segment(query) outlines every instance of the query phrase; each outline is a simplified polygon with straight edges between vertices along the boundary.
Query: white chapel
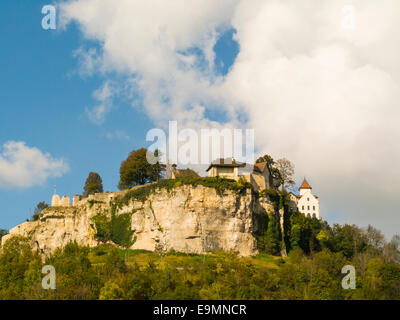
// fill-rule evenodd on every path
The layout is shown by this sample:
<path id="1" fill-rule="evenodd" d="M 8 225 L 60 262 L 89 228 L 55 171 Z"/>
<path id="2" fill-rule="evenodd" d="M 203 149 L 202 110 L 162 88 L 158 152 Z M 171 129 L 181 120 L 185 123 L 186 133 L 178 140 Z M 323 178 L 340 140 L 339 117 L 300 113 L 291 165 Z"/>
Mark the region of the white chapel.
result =
<path id="1" fill-rule="evenodd" d="M 312 217 L 314 214 L 316 218 L 319 218 L 319 200 L 318 196 L 312 194 L 312 188 L 305 178 L 302 184 L 299 189 L 300 195 L 295 196 L 298 198 L 297 206 L 299 211 L 306 215 L 310 215 Z"/>

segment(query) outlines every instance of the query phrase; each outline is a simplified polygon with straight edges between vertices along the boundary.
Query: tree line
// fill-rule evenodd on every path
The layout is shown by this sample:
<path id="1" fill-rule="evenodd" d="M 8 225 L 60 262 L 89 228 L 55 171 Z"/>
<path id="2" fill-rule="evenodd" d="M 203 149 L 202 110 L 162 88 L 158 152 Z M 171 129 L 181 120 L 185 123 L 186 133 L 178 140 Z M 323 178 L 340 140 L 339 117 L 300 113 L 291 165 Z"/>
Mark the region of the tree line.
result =
<path id="1" fill-rule="evenodd" d="M 400 265 L 380 252 L 380 248 L 372 247 L 367 257 L 356 254 L 350 259 L 340 252 L 333 252 L 326 248 L 321 251 L 307 255 L 299 248 L 293 249 L 287 259 L 279 259 L 263 254 L 250 258 L 239 257 L 231 252 L 219 252 L 209 255 L 198 255 L 169 252 L 161 256 L 156 253 L 137 250 L 120 250 L 110 246 L 101 246 L 93 248 L 83 247 L 71 242 L 62 249 L 58 249 L 44 261 L 37 253 L 31 250 L 28 238 L 14 237 L 5 244 L 0 254 L 0 299 L 4 299 L 115 300 L 125 299 L 142 300 L 162 299 L 181 300 L 200 299 L 204 300 L 247 299 L 316 299 L 320 300 L 381 299 L 400 299 Z M 342 286 L 342 267 L 350 264 L 356 267 L 356 289 L 346 291 Z M 41 271 L 44 265 L 53 265 L 56 271 L 56 290 L 44 290 L 41 283 L 43 275 Z"/>

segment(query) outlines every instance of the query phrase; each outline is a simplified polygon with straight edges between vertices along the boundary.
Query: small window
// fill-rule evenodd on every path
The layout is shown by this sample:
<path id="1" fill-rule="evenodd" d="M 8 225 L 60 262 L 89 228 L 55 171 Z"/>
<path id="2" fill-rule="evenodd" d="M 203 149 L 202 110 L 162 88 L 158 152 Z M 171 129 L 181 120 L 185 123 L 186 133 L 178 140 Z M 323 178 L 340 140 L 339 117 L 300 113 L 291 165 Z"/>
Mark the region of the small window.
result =
<path id="1" fill-rule="evenodd" d="M 313 206 L 313 210 L 315 211 L 315 206 Z"/>
<path id="2" fill-rule="evenodd" d="M 310 206 L 307 206 L 307 210 L 310 210 Z"/>
<path id="3" fill-rule="evenodd" d="M 311 199 L 307 198 L 307 202 L 308 201 Z"/>
<path id="4" fill-rule="evenodd" d="M 304 210 L 304 204 L 302 207 L 302 210 Z"/>

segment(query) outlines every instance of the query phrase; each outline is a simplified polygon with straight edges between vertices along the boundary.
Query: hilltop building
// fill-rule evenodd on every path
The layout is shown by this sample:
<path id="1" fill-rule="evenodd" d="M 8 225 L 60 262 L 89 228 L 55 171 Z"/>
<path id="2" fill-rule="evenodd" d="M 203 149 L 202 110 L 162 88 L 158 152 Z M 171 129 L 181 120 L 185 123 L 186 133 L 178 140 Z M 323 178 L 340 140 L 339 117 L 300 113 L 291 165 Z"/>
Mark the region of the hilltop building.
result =
<path id="1" fill-rule="evenodd" d="M 297 198 L 297 206 L 298 210 L 306 215 L 312 216 L 315 215 L 317 219 L 318 218 L 320 217 L 319 208 L 319 200 L 318 196 L 312 194 L 312 188 L 305 178 L 304 178 L 303 182 L 299 188 L 299 190 L 300 194 L 298 195 L 291 194 Z"/>
<path id="2" fill-rule="evenodd" d="M 212 162 L 206 171 L 208 173 L 208 177 L 215 177 L 219 176 L 225 178 L 236 180 L 243 178 L 248 182 L 251 183 L 256 191 L 259 191 L 273 187 L 272 177 L 266 162 L 256 163 L 253 165 L 237 162 L 234 158 L 224 159 L 220 158 Z"/>
<path id="3" fill-rule="evenodd" d="M 239 172 L 239 168 L 245 168 L 247 164 L 243 163 L 236 162 L 236 160 L 232 158 L 226 159 L 221 158 L 212 162 L 209 166 L 206 171 L 208 173 L 208 177 L 215 177 L 219 176 L 225 178 L 237 180 L 240 176 Z"/>

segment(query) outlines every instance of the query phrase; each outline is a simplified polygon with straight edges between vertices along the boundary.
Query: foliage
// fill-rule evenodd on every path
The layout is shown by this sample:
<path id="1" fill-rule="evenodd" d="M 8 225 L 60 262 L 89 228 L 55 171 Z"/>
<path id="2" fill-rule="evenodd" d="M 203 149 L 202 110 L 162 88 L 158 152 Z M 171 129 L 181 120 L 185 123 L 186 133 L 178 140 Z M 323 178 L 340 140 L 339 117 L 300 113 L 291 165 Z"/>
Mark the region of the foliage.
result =
<path id="1" fill-rule="evenodd" d="M 32 252 L 28 239 L 20 236 L 15 236 L 6 241 L 2 249 L 0 256 L 0 298 L 5 299 L 19 299 L 24 296 L 25 282 L 25 275 L 30 268 L 30 264 L 34 261 L 36 261 L 37 265 L 40 265 L 40 258 L 36 253 Z"/>
<path id="2" fill-rule="evenodd" d="M 259 194 L 259 196 L 264 197 L 268 197 L 268 198 L 274 205 L 276 210 L 277 209 L 278 210 L 283 208 L 286 200 L 287 195 L 284 193 L 274 189 L 263 189 Z"/>
<path id="3" fill-rule="evenodd" d="M 258 158 L 256 161 L 256 163 L 259 163 L 266 162 L 268 166 L 273 166 L 275 163 L 274 159 L 269 155 L 267 155 L 267 154 L 263 156 Z"/>
<path id="4" fill-rule="evenodd" d="M 275 161 L 271 156 L 266 154 L 266 155 L 263 156 L 258 158 L 256 161 L 256 163 L 266 162 L 267 164 L 267 166 L 272 177 L 273 186 L 276 188 L 279 188 L 282 184 L 283 183 L 281 174 L 279 170 L 276 166 L 276 162 Z"/>
<path id="5" fill-rule="evenodd" d="M 122 213 L 117 215 L 116 212 L 117 209 L 115 204 L 111 203 L 111 218 L 109 218 L 104 214 L 98 214 L 91 219 L 95 224 L 96 228 L 96 232 L 95 237 L 101 241 L 106 242 L 111 241 L 119 246 L 127 248 L 133 245 L 134 241 L 133 236 L 134 233 L 131 229 L 131 223 L 132 213 Z"/>
<path id="6" fill-rule="evenodd" d="M 274 167 L 278 170 L 282 185 L 282 190 L 287 188 L 288 189 L 293 189 L 295 182 L 293 179 L 294 171 L 294 166 L 288 159 L 284 158 L 280 159 L 278 159 L 275 163 Z"/>
<path id="7" fill-rule="evenodd" d="M 89 204 L 89 208 L 91 208 L 96 204 L 104 204 L 104 202 L 102 201 L 100 201 L 92 199 L 90 200 L 88 200 L 87 203 Z"/>
<path id="8" fill-rule="evenodd" d="M 103 185 L 101 176 L 97 173 L 95 172 L 90 172 L 84 186 L 84 191 L 83 195 L 86 197 L 89 195 L 97 193 L 102 193 L 103 191 Z"/>
<path id="9" fill-rule="evenodd" d="M 135 150 L 130 153 L 126 160 L 123 161 L 120 168 L 120 181 L 118 186 L 119 190 L 128 189 L 138 185 L 142 185 L 156 181 L 161 180 L 163 173 L 166 169 L 165 165 L 159 163 L 158 161 L 154 164 L 148 163 L 147 156 L 148 150 L 144 148 L 140 148 L 142 149 Z M 153 154 L 149 151 L 150 156 L 154 156 L 158 160 L 162 155 L 156 150 Z"/>
<path id="10" fill-rule="evenodd" d="M 199 177 L 198 173 L 195 171 L 189 168 L 185 169 L 179 169 L 179 170 L 175 172 L 175 177 L 178 178 L 184 178 L 195 177 Z"/>
<path id="11" fill-rule="evenodd" d="M 206 255 L 184 254 L 171 251 L 164 256 L 142 250 L 121 250 L 109 245 L 104 245 L 90 249 L 71 242 L 62 249 L 58 249 L 44 262 L 56 268 L 56 290 L 42 290 L 41 285 L 41 270 L 43 263 L 39 256 L 31 251 L 28 240 L 20 237 L 14 237 L 7 241 L 0 255 L 0 299 L 88 299 L 116 300 L 125 299 L 159 299 L 223 299 L 315 299 L 320 300 L 355 299 L 400 299 L 400 265 L 395 263 L 386 263 L 380 254 L 369 257 L 364 272 L 357 270 L 357 290 L 345 290 L 340 286 L 344 275 L 340 272 L 344 265 L 356 263 L 347 258 L 340 252 L 333 252 L 327 248 L 309 255 L 305 254 L 299 247 L 291 251 L 287 259 L 282 259 L 263 253 L 251 258 L 239 257 L 231 252 L 217 252 Z"/>
<path id="12" fill-rule="evenodd" d="M 126 192 L 122 197 L 115 200 L 118 205 L 128 204 L 132 200 L 140 201 L 144 202 L 149 196 L 151 194 L 157 190 L 165 189 L 169 191 L 184 185 L 190 185 L 194 187 L 201 185 L 205 187 L 217 189 L 218 194 L 222 195 L 227 190 L 231 190 L 239 193 L 247 189 L 251 189 L 251 183 L 241 181 L 237 182 L 234 180 L 217 177 L 184 177 L 186 178 L 168 179 L 164 179 L 155 183 L 135 188 Z"/>
<path id="13" fill-rule="evenodd" d="M 31 216 L 31 221 L 36 221 L 38 220 L 40 215 L 43 210 L 49 207 L 49 206 L 46 202 L 42 201 L 43 202 L 39 202 L 34 210 L 34 213 L 32 217 Z"/>
<path id="14" fill-rule="evenodd" d="M 0 243 L 2 238 L 2 237 L 8 234 L 8 230 L 4 229 L 0 229 Z"/>
<path id="15" fill-rule="evenodd" d="M 269 254 L 276 255 L 280 254 L 281 246 L 281 231 L 279 221 L 279 217 L 274 214 L 264 214 L 258 216 L 259 222 L 259 231 L 257 237 L 257 246 L 260 252 Z"/>

